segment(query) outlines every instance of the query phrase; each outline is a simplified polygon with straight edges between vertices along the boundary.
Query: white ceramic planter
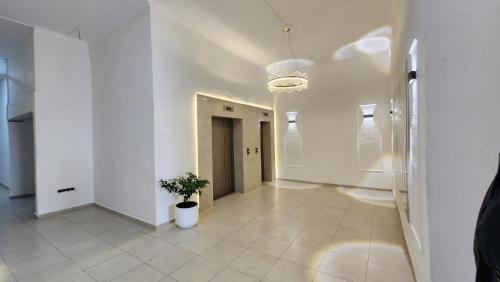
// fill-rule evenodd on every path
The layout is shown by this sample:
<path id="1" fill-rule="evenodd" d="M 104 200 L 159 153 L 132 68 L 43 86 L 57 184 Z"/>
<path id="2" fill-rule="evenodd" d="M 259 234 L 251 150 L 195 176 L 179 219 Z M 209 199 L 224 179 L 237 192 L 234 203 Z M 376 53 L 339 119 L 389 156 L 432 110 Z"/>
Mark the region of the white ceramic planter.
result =
<path id="1" fill-rule="evenodd" d="M 199 206 L 198 204 L 194 202 L 196 205 L 192 207 L 187 208 L 183 208 L 177 207 L 180 205 L 178 204 L 176 205 L 175 214 L 175 221 L 177 226 L 181 228 L 185 229 L 193 227 L 197 224 L 199 217 Z"/>

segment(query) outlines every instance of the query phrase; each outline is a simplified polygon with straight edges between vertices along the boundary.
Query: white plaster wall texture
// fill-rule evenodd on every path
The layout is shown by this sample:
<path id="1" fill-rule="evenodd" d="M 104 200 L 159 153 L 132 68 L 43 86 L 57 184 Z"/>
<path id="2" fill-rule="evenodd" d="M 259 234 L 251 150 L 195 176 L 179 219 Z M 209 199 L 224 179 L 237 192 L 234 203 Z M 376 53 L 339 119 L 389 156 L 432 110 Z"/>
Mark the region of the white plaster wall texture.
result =
<path id="1" fill-rule="evenodd" d="M 437 1 L 424 0 L 420 5 L 418 24 L 423 26 L 424 39 L 419 41 L 419 66 L 424 66 L 422 75 L 425 79 L 424 87 L 426 112 L 427 180 L 431 266 L 431 281 L 474 281 L 475 266 L 472 248 L 476 220 L 484 195 L 497 170 L 500 147 L 500 120 L 497 115 L 500 104 L 500 86 L 498 82 L 500 49 L 500 2 L 493 0 L 486 0 L 472 3 L 466 0 L 450 1 Z M 453 70 L 459 70 L 461 74 L 456 74 Z"/>
<path id="2" fill-rule="evenodd" d="M 92 64 L 93 92 L 94 175 L 95 197 L 96 203 L 126 215 L 151 224 L 155 224 L 154 132 L 154 118 L 150 21 L 149 11 L 143 11 L 130 19 L 106 36 L 93 43 L 90 47 Z"/>
<path id="3" fill-rule="evenodd" d="M 36 27 L 34 32 L 36 87 L 34 103 L 36 187 L 37 214 L 41 215 L 73 207 L 94 202 L 93 175 L 92 116 L 92 90 L 89 51 L 86 43 L 46 29 Z M 59 188 L 75 187 L 76 191 L 65 193 L 56 193 Z"/>
<path id="4" fill-rule="evenodd" d="M 314 86 L 313 81 L 310 88 L 307 92 L 277 95 L 276 100 L 277 146 L 278 178 L 344 185 L 350 185 L 390 189 L 392 188 L 392 171 L 391 152 L 389 79 L 387 75 L 382 74 L 376 78 L 361 84 L 344 86 L 337 88 L 325 89 Z M 357 124 L 358 106 L 366 104 L 377 104 L 374 120 L 382 135 L 382 157 L 374 164 L 374 168 L 383 167 L 383 172 L 360 171 L 357 159 Z M 301 135 L 303 162 L 301 166 L 291 166 L 286 164 L 284 140 L 289 125 L 286 112 L 298 112 L 296 125 Z"/>
<path id="5" fill-rule="evenodd" d="M 13 118 L 33 111 L 33 95 L 35 87 L 34 55 L 34 35 L 33 30 L 27 33 L 26 38 L 14 49 L 10 51 L 7 57 L 9 65 L 9 90 L 10 94 L 9 105 L 9 118 Z"/>

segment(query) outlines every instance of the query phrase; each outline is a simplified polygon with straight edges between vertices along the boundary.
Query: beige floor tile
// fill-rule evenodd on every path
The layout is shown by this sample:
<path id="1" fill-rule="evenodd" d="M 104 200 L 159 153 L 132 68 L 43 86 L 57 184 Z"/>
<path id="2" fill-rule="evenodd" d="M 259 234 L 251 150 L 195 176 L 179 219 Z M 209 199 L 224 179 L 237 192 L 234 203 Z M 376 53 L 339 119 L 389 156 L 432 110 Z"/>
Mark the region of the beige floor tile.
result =
<path id="1" fill-rule="evenodd" d="M 325 223 L 325 222 L 318 221 L 312 220 L 314 221 L 309 222 L 309 224 L 303 229 L 312 232 L 323 233 L 331 235 L 335 234 L 338 228 L 338 225 L 334 224 Z"/>
<path id="2" fill-rule="evenodd" d="M 101 239 L 111 244 L 124 251 L 128 250 L 146 241 L 153 239 L 153 237 L 140 231 L 135 231 L 135 230 L 127 232 L 123 232 L 120 230 L 108 232 L 98 236 Z"/>
<path id="3" fill-rule="evenodd" d="M 168 231 L 160 234 L 156 237 L 158 238 L 165 241 L 170 243 L 176 245 L 180 244 L 194 236 L 198 234 L 197 232 L 192 230 L 186 229 L 181 229 L 177 227 L 175 227 Z"/>
<path id="4" fill-rule="evenodd" d="M 133 248 L 126 251 L 131 255 L 144 262 L 148 261 L 152 259 L 161 254 L 167 250 L 173 247 L 173 245 L 159 239 L 154 239 L 146 241 L 141 243 Z"/>
<path id="5" fill-rule="evenodd" d="M 261 220 L 255 219 L 254 219 L 242 227 L 244 231 L 245 230 L 246 230 L 263 234 L 268 232 L 277 224 L 275 223 L 269 222 Z"/>
<path id="6" fill-rule="evenodd" d="M 224 239 L 224 241 L 226 241 L 245 247 L 250 247 L 252 244 L 263 236 L 263 234 L 261 233 L 256 232 L 244 229 L 240 229 Z"/>
<path id="7" fill-rule="evenodd" d="M 295 217 L 301 217 L 310 218 L 315 216 L 319 212 L 322 207 L 318 205 L 312 204 L 302 204 L 293 210 L 289 215 Z"/>
<path id="8" fill-rule="evenodd" d="M 230 268 L 226 268 L 220 272 L 211 280 L 209 281 L 214 282 L 255 282 L 259 280 L 250 276 Z"/>
<path id="9" fill-rule="evenodd" d="M 170 275 L 173 278 L 181 282 L 197 282 L 208 281 L 212 278 L 224 268 L 224 266 L 218 264 L 203 258 L 198 257 L 185 265 Z"/>
<path id="10" fill-rule="evenodd" d="M 298 228 L 286 225 L 281 224 L 277 224 L 279 225 L 274 226 L 266 235 L 270 236 L 289 241 L 293 241 L 301 232 L 302 230 Z"/>
<path id="11" fill-rule="evenodd" d="M 263 236 L 250 247 L 251 249 L 277 257 L 279 257 L 283 255 L 286 250 L 291 244 L 291 242 L 286 240 L 276 238 L 268 236 Z"/>
<path id="12" fill-rule="evenodd" d="M 91 268 L 86 271 L 88 273 L 95 279 L 98 281 L 110 281 L 124 273 L 139 266 L 141 262 L 135 258 L 127 254 L 121 254 L 117 256 L 110 259 Z"/>
<path id="13" fill-rule="evenodd" d="M 384 234 L 376 232 L 372 230 L 371 237 L 371 242 L 378 244 L 383 244 L 399 246 L 404 246 L 405 242 L 404 235 L 400 234 Z"/>
<path id="14" fill-rule="evenodd" d="M 352 240 L 348 240 L 335 238 L 329 246 L 328 253 L 335 255 L 351 257 L 359 260 L 368 261 L 369 255 L 370 245 L 370 241 Z"/>
<path id="15" fill-rule="evenodd" d="M 334 276 L 326 274 L 321 272 L 317 272 L 313 281 L 316 282 L 350 282 L 350 281 Z"/>
<path id="16" fill-rule="evenodd" d="M 342 221 L 346 213 L 345 209 L 334 208 L 336 207 L 323 206 L 319 212 L 315 214 L 315 220 L 318 221 L 334 225 L 339 225 Z"/>
<path id="17" fill-rule="evenodd" d="M 239 226 L 237 226 L 216 222 L 207 222 L 209 223 L 205 223 L 199 224 L 194 229 L 195 231 L 214 237 L 221 238 L 219 239 L 224 238 L 226 237 L 238 229 Z"/>
<path id="18" fill-rule="evenodd" d="M 89 239 L 94 238 L 91 234 L 82 229 L 75 226 L 69 228 L 49 229 L 40 234 L 48 241 L 57 248 L 60 249 Z"/>
<path id="19" fill-rule="evenodd" d="M 334 238 L 340 238 L 350 240 L 356 240 L 369 241 L 371 236 L 371 228 L 364 225 L 358 225 L 352 222 L 347 223 L 349 224 L 344 224 L 344 221 L 341 226 L 340 226 L 335 234 Z"/>
<path id="20" fill-rule="evenodd" d="M 360 222 L 361 223 L 364 225 L 371 226 L 373 221 L 373 215 L 369 214 L 371 215 L 360 214 L 355 212 L 352 212 L 350 211 L 346 213 L 343 220 L 348 221 Z"/>
<path id="21" fill-rule="evenodd" d="M 63 217 L 73 223 L 79 223 L 85 221 L 90 220 L 96 217 L 102 217 L 104 213 L 99 209 L 94 207 L 88 207 L 90 208 L 85 208 L 79 209 L 62 214 Z"/>
<path id="22" fill-rule="evenodd" d="M 160 282 L 178 282 L 178 281 L 168 276 L 164 277 L 161 281 L 160 279 Z"/>
<path id="23" fill-rule="evenodd" d="M 126 272 L 114 279 L 113 281 L 128 282 L 155 282 L 159 281 L 165 277 L 165 275 L 150 266 L 145 264 L 141 264 L 141 265 Z"/>
<path id="24" fill-rule="evenodd" d="M 311 222 L 311 218 L 298 217 L 290 216 L 286 216 L 278 223 L 283 224 L 291 226 L 298 228 L 303 229 Z"/>
<path id="25" fill-rule="evenodd" d="M 316 232 L 318 231 L 306 229 L 296 238 L 295 242 L 300 243 L 300 244 L 321 249 L 326 250 L 328 249 L 331 242 L 334 236 L 330 234 L 321 232 Z"/>
<path id="26" fill-rule="evenodd" d="M 367 275 L 366 282 L 414 282 L 413 276 L 411 273 L 400 271 L 390 268 L 370 263 L 369 262 Z"/>
<path id="27" fill-rule="evenodd" d="M 24 279 L 20 279 L 19 282 L 43 282 L 62 281 L 71 277 L 81 272 L 83 270 L 74 263 L 69 260 L 65 260 L 60 263 L 54 265 L 47 268 L 42 269 L 38 271 L 32 275 L 27 277 Z"/>
<path id="28" fill-rule="evenodd" d="M 196 257 L 196 254 L 194 253 L 178 247 L 172 247 L 158 256 L 148 262 L 148 264 L 165 274 L 168 275 L 175 271 Z"/>
<path id="29" fill-rule="evenodd" d="M 10 267 L 10 269 L 17 279 L 22 279 L 35 274 L 40 271 L 44 269 L 56 265 L 68 259 L 63 255 L 57 251 L 53 251 L 47 254 L 28 260 L 24 261 L 20 263 Z"/>
<path id="30" fill-rule="evenodd" d="M 2 255 L 7 264 L 11 265 L 15 265 L 24 261 L 38 257 L 56 250 L 52 245 L 47 242 L 42 242 L 41 244 L 35 245 L 28 248 Z"/>
<path id="31" fill-rule="evenodd" d="M 185 241 L 181 244 L 178 246 L 180 247 L 195 253 L 200 254 L 204 251 L 210 248 L 220 241 L 221 240 L 217 238 L 212 236 L 200 233 L 198 233 Z"/>
<path id="32" fill-rule="evenodd" d="M 403 247 L 397 245 L 381 244 L 373 243 L 370 245 L 370 249 L 369 262 L 375 264 L 392 268 L 409 273 L 412 272 L 410 264 Z"/>
<path id="33" fill-rule="evenodd" d="M 113 213 L 93 207 L 84 208 L 39 220 L 33 218 L 34 197 L 25 203 L 18 201 L 11 207 L 18 210 L 19 214 L 11 213 L 0 199 L 0 253 L 13 266 L 10 270 L 0 257 L 0 281 L 15 280 L 12 272 L 29 281 L 65 280 L 72 281 L 95 281 L 83 270 L 108 269 L 110 274 L 104 270 L 101 279 L 106 280 L 113 278 L 117 281 L 158 281 L 171 282 L 177 279 L 189 281 L 205 281 L 211 277 L 215 281 L 253 281 L 264 278 L 270 281 L 335 281 L 339 282 L 354 281 L 372 282 L 383 281 L 404 281 L 411 276 L 411 270 L 403 248 L 405 244 L 397 209 L 369 204 L 349 196 L 353 190 L 324 187 L 306 190 L 284 189 L 264 185 L 244 194 L 234 194 L 216 201 L 214 207 L 203 212 L 198 226 L 189 230 L 178 229 L 173 223 L 156 230 L 152 230 Z M 387 202 L 387 192 L 363 191 L 363 195 L 381 199 Z M 119 266 L 113 267 L 112 263 L 128 257 Z M 52 243 L 62 254 L 52 248 Z"/>
<path id="34" fill-rule="evenodd" d="M 281 259 L 291 262 L 313 269 L 318 269 L 323 259 L 326 254 L 326 252 L 320 249 L 310 247 L 302 245 L 297 243 L 293 243 L 287 250 Z"/>
<path id="35" fill-rule="evenodd" d="M 337 208 L 342 209 L 347 209 L 350 205 L 352 200 L 350 198 L 338 197 L 333 197 L 332 199 L 328 200 L 325 204 L 325 206 Z"/>
<path id="36" fill-rule="evenodd" d="M 107 217 L 97 217 L 92 220 L 83 222 L 76 225 L 94 235 L 98 235 L 106 233 L 112 231 L 129 229 L 130 226 L 120 222 L 118 222 Z M 139 229 L 130 227 L 130 230 L 134 230 L 139 231 Z"/>
<path id="37" fill-rule="evenodd" d="M 23 250 L 28 249 L 40 244 L 49 242 L 42 237 L 42 236 L 37 233 L 31 232 L 24 232 L 16 236 L 11 238 L 1 243 L 0 244 L 0 255 L 6 256 L 10 253 Z"/>
<path id="38" fill-rule="evenodd" d="M 277 259 L 276 257 L 263 253 L 249 249 L 248 249 L 243 253 L 235 260 L 230 264 L 230 267 L 238 271 L 246 274 L 258 279 L 262 278 L 272 267 L 276 263 Z"/>
<path id="39" fill-rule="evenodd" d="M 221 265 L 228 265 L 246 249 L 241 246 L 232 243 L 221 241 L 216 244 L 212 247 L 202 252 L 201 256 L 205 259 L 212 261 Z"/>
<path id="40" fill-rule="evenodd" d="M 234 226 L 238 226 L 238 227 L 246 224 L 252 220 L 253 218 L 251 217 L 238 215 L 228 214 L 227 215 L 217 219 L 222 223 Z"/>
<path id="41" fill-rule="evenodd" d="M 93 239 L 86 240 L 79 243 L 74 244 L 59 250 L 65 255 L 84 269 L 87 269 L 122 253 L 119 249 L 97 238 L 91 238 Z"/>
<path id="42" fill-rule="evenodd" d="M 70 221 L 66 219 L 61 215 L 55 215 L 40 219 L 30 222 L 30 226 L 35 230 L 43 234 L 45 231 L 58 229 L 69 228 L 73 227 L 73 225 Z"/>
<path id="43" fill-rule="evenodd" d="M 373 221 L 374 224 L 376 225 L 380 224 L 384 224 L 396 226 L 401 226 L 401 220 L 399 216 L 400 215 L 392 215 L 378 214 L 374 214 Z"/>
<path id="44" fill-rule="evenodd" d="M 366 261 L 353 258 L 345 256 L 340 256 L 336 254 L 329 253 L 325 257 L 319 269 L 319 271 L 351 281 L 358 282 L 365 281 L 367 268 L 367 263 Z"/>
<path id="45" fill-rule="evenodd" d="M 315 271 L 312 270 L 299 265 L 282 260 L 279 260 L 265 276 L 263 281 L 270 282 L 297 282 L 312 281 L 315 275 Z"/>
<path id="46" fill-rule="evenodd" d="M 372 230 L 375 233 L 377 233 L 381 235 L 386 235 L 403 236 L 403 231 L 401 226 L 397 226 L 385 224 L 374 224 Z"/>
<path id="47" fill-rule="evenodd" d="M 85 272 L 81 272 L 68 278 L 62 281 L 67 282 L 95 282 L 95 281 L 90 275 Z"/>

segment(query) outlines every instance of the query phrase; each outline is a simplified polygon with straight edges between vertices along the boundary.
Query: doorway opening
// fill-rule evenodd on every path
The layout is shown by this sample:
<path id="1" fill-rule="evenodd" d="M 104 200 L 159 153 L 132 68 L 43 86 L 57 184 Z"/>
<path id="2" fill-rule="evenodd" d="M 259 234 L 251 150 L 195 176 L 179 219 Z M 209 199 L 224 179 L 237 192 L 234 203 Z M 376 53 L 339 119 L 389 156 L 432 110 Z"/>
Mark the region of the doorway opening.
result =
<path id="1" fill-rule="evenodd" d="M 260 137 L 261 159 L 261 178 L 262 182 L 272 182 L 272 153 L 271 130 L 271 126 L 270 122 L 266 121 L 260 121 Z"/>
<path id="2" fill-rule="evenodd" d="M 235 136 L 234 131 L 235 123 L 233 119 L 217 117 L 212 117 L 212 152 L 213 174 L 213 199 L 216 200 L 235 192 L 235 145 Z"/>

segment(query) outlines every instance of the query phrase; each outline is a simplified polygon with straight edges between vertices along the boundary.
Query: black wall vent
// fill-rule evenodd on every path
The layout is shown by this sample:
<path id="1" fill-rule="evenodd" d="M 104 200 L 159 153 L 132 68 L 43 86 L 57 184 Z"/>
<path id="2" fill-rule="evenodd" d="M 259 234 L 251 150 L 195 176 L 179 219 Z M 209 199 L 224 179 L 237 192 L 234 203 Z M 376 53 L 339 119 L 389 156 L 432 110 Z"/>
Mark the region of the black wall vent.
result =
<path id="1" fill-rule="evenodd" d="M 75 187 L 68 187 L 70 188 L 66 188 L 57 190 L 58 193 L 61 193 L 70 191 L 74 191 L 75 189 Z"/>
<path id="2" fill-rule="evenodd" d="M 233 106 L 225 105 L 223 107 L 224 112 L 225 111 L 230 112 L 234 112 L 234 108 Z"/>

